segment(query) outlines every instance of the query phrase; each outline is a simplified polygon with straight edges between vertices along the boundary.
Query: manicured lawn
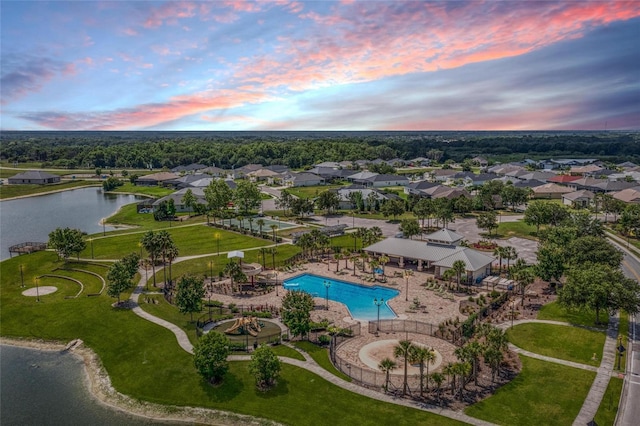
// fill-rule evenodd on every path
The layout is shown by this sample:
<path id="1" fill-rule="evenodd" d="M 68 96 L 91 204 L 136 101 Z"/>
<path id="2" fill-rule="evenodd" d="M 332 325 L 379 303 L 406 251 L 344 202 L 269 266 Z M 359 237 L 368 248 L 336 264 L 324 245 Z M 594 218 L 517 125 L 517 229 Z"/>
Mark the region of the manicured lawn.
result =
<path id="1" fill-rule="evenodd" d="M 95 182 L 79 180 L 75 181 L 67 181 L 59 183 L 43 185 L 32 185 L 28 184 L 12 185 L 0 185 L 0 199 L 4 199 L 21 196 L 30 195 L 48 192 L 88 186 L 98 186 Z"/>
<path id="2" fill-rule="evenodd" d="M 507 330 L 507 336 L 510 342 L 521 348 L 538 354 L 589 365 L 600 366 L 605 336 L 604 332 L 595 331 L 568 326 L 537 323 L 524 323 Z M 596 353 L 596 360 L 591 359 Z"/>
<path id="3" fill-rule="evenodd" d="M 196 324 L 195 322 L 201 314 L 197 313 L 193 315 L 194 319 L 192 323 L 189 314 L 184 314 L 180 313 L 177 307 L 170 304 L 166 301 L 162 295 L 148 295 L 142 294 L 139 298 L 139 306 L 145 311 L 153 315 L 166 320 L 178 326 L 184 331 L 185 331 L 191 343 L 195 344 L 198 340 L 196 332 Z M 157 303 L 153 303 L 154 299 Z"/>
<path id="4" fill-rule="evenodd" d="M 610 380 L 598 410 L 594 419 L 598 426 L 613 426 L 614 424 L 617 413 L 619 407 L 619 403 L 623 385 L 623 380 L 618 378 L 612 377 Z"/>
<path id="5" fill-rule="evenodd" d="M 292 348 L 285 345 L 277 345 L 275 346 L 271 346 L 271 348 L 276 355 L 286 357 L 303 361 L 305 360 L 304 356 L 299 352 Z"/>
<path id="6" fill-rule="evenodd" d="M 183 226 L 166 229 L 171 235 L 180 252 L 180 256 L 203 254 L 217 252 L 218 246 L 217 241 L 213 239 L 215 234 L 220 235 L 220 251 L 236 250 L 269 245 L 271 241 L 247 236 L 237 233 L 208 227 L 202 223 L 191 226 Z M 132 252 L 140 253 L 140 243 L 145 231 L 129 231 L 127 233 L 105 237 L 96 236 L 93 241 L 95 259 L 118 259 Z M 81 257 L 91 258 L 91 244 L 87 243 L 85 250 L 81 253 Z M 143 257 L 146 255 L 143 249 Z"/>
<path id="7" fill-rule="evenodd" d="M 607 312 L 600 312 L 600 320 L 602 324 L 598 325 L 595 324 L 596 317 L 595 312 L 589 311 L 568 310 L 564 308 L 557 302 L 553 302 L 542 306 L 538 314 L 537 319 L 558 321 L 565 322 L 572 324 L 581 325 L 592 327 L 598 327 L 606 329 L 608 322 Z"/>
<path id="8" fill-rule="evenodd" d="M 188 273 L 198 276 L 211 276 L 211 267 L 210 262 L 213 261 L 213 275 L 217 277 L 229 261 L 225 253 L 219 257 L 216 255 L 187 260 L 172 265 L 172 277 L 175 281 L 179 277 Z M 275 257 L 276 267 L 279 267 L 284 261 L 299 253 L 300 249 L 296 246 L 284 244 L 277 247 Z M 258 263 L 262 264 L 262 249 L 255 250 L 246 250 L 243 262 L 252 263 Z M 265 248 L 265 259 L 267 268 L 272 268 L 272 261 L 271 248 Z M 164 277 L 163 272 L 156 272 L 156 279 L 162 281 Z M 151 270 L 149 270 L 149 276 L 151 280 L 152 275 Z"/>
<path id="9" fill-rule="evenodd" d="M 339 236 L 331 238 L 330 242 L 330 246 L 333 247 L 339 246 L 349 251 L 354 251 L 354 238 L 352 234 L 347 234 L 345 235 Z M 362 239 L 356 238 L 355 244 L 356 250 L 360 250 L 362 247 Z"/>
<path id="10" fill-rule="evenodd" d="M 506 239 L 513 237 L 518 237 L 528 239 L 536 240 L 536 227 L 532 225 L 527 225 L 523 220 L 515 222 L 501 222 L 495 232 L 497 234 L 497 238 Z"/>
<path id="11" fill-rule="evenodd" d="M 291 194 L 300 198 L 316 198 L 319 194 L 328 190 L 342 187 L 344 185 L 319 185 L 317 186 L 297 187 L 287 188 L 287 192 Z"/>
<path id="12" fill-rule="evenodd" d="M 168 195 L 174 192 L 173 189 L 157 186 L 138 186 L 133 184 L 128 181 L 121 186 L 110 192 L 123 193 L 129 193 L 145 195 L 151 196 L 155 198 L 160 198 L 164 196 Z"/>
<path id="13" fill-rule="evenodd" d="M 297 347 L 305 351 L 323 368 L 338 377 L 346 381 L 351 381 L 351 378 L 341 372 L 335 368 L 331 361 L 329 356 L 329 352 L 327 348 L 323 348 L 308 341 L 296 341 L 292 343 Z"/>
<path id="14" fill-rule="evenodd" d="M 202 381 L 195 371 L 192 356 L 180 349 L 170 331 L 138 317 L 129 310 L 112 308 L 113 299 L 106 296 L 65 299 L 52 295 L 43 296 L 39 304 L 34 298 L 21 296 L 19 265 L 24 264 L 25 283 L 32 283 L 34 276 L 50 272 L 61 264 L 52 252 L 40 252 L 0 262 L 1 281 L 0 286 L 0 319 L 2 336 L 65 341 L 80 338 L 96 352 L 109 375 L 113 386 L 119 391 L 135 399 L 179 406 L 199 406 L 268 418 L 281 423 L 296 425 L 352 424 L 363 425 L 379 425 L 382 419 L 392 419 L 393 423 L 403 425 L 428 424 L 451 425 L 460 423 L 415 409 L 385 403 L 348 392 L 305 370 L 284 364 L 277 387 L 267 393 L 256 390 L 253 377 L 248 373 L 248 362 L 233 362 L 222 385 L 214 388 Z"/>
<path id="15" fill-rule="evenodd" d="M 112 225 L 123 225 L 137 227 L 133 231 L 152 229 L 154 230 L 167 229 L 193 224 L 206 223 L 206 217 L 202 216 L 196 216 L 181 222 L 155 221 L 152 213 L 137 213 L 136 203 L 122 206 L 119 211 L 108 218 L 106 222 Z M 132 231 L 130 228 L 117 231 L 112 231 L 108 234 L 126 233 Z"/>
<path id="16" fill-rule="evenodd" d="M 596 373 L 547 362 L 524 356 L 520 356 L 523 367 L 522 371 L 514 380 L 502 387 L 492 396 L 466 409 L 465 413 L 471 416 L 499 424 L 508 425 L 531 426 L 544 425 L 571 425 L 579 411 L 595 377 Z"/>

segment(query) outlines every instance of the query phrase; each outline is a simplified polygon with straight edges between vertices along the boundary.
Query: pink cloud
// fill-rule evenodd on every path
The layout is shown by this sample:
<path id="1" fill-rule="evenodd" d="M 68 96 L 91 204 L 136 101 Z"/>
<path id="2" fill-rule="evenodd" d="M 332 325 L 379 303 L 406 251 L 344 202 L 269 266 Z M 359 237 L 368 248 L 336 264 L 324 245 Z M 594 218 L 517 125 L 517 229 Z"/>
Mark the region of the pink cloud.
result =
<path id="1" fill-rule="evenodd" d="M 175 25 L 179 19 L 188 18 L 195 16 L 195 12 L 199 9 L 197 4 L 192 2 L 170 2 L 163 4 L 157 8 L 153 8 L 143 24 L 144 28 L 156 28 L 166 24 Z"/>
<path id="2" fill-rule="evenodd" d="M 2 75 L 0 79 L 0 104 L 4 104 L 26 96 L 31 93 L 39 92 L 46 84 L 57 76 L 70 76 L 76 74 L 76 67 L 74 63 L 57 61 L 47 58 L 26 58 L 22 57 L 16 60 L 12 58 L 8 58 L 3 65 Z"/>

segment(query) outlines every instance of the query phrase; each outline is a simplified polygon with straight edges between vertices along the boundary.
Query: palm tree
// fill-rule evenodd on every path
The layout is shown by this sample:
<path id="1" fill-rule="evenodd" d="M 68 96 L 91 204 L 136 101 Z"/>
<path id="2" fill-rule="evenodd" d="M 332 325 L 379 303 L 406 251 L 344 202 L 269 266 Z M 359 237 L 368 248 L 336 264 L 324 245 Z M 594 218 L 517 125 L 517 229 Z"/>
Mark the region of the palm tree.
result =
<path id="1" fill-rule="evenodd" d="M 453 270 L 456 275 L 457 279 L 457 291 L 460 291 L 460 286 L 462 273 L 466 272 L 466 265 L 464 261 L 460 260 L 456 260 L 452 265 L 451 269 Z"/>
<path id="2" fill-rule="evenodd" d="M 463 398 L 463 391 L 465 387 L 466 382 L 465 378 L 469 375 L 472 369 L 471 364 L 467 362 L 453 364 L 457 374 L 460 378 L 459 385 L 460 383 L 459 394 L 459 399 L 462 400 Z"/>
<path id="3" fill-rule="evenodd" d="M 166 268 L 164 268 L 165 264 L 166 266 L 167 252 L 170 246 L 174 244 L 169 232 L 165 230 L 160 230 L 156 236 L 158 247 L 162 256 L 163 266 L 163 271 L 165 286 L 167 282 Z"/>
<path id="4" fill-rule="evenodd" d="M 273 235 L 273 241 L 277 243 L 276 238 L 276 230 L 278 229 L 278 225 L 276 224 L 272 224 L 270 227 L 272 231 Z"/>
<path id="5" fill-rule="evenodd" d="M 501 274 L 502 270 L 502 261 L 506 252 L 505 247 L 499 246 L 494 249 L 493 254 L 493 255 L 498 257 L 499 259 L 499 274 Z"/>
<path id="6" fill-rule="evenodd" d="M 343 257 L 341 250 L 341 247 L 336 247 L 334 255 L 334 259 L 336 260 L 336 274 L 339 270 L 340 259 L 341 261 Z"/>
<path id="7" fill-rule="evenodd" d="M 360 257 L 362 260 L 362 269 L 363 273 L 366 273 L 366 262 L 368 261 L 369 257 L 368 253 L 367 253 L 363 251 L 360 255 Z"/>
<path id="8" fill-rule="evenodd" d="M 389 379 L 390 371 L 396 368 L 397 367 L 397 363 L 391 359 L 387 357 L 386 357 L 378 364 L 378 368 L 385 373 L 385 382 L 384 389 L 386 393 L 388 390 Z"/>
<path id="9" fill-rule="evenodd" d="M 397 358 L 402 358 L 404 362 L 404 369 L 403 392 L 403 396 L 407 394 L 408 384 L 408 363 L 411 355 L 411 349 L 413 346 L 411 340 L 401 340 L 398 345 L 394 347 L 394 356 Z"/>
<path id="10" fill-rule="evenodd" d="M 524 306 L 525 291 L 528 286 L 534 282 L 536 276 L 534 271 L 532 267 L 527 266 L 525 261 L 522 259 L 517 259 L 515 267 L 514 265 L 513 277 L 519 285 L 521 292 L 521 306 Z"/>
<path id="11" fill-rule="evenodd" d="M 372 274 L 372 278 L 375 279 L 375 272 L 377 268 L 379 265 L 379 261 L 374 258 L 372 258 L 370 262 L 370 266 Z"/>
<path id="12" fill-rule="evenodd" d="M 446 281 L 448 281 L 448 288 L 451 289 L 451 282 L 454 276 L 455 276 L 455 272 L 451 269 L 448 269 L 444 271 L 441 278 Z"/>
<path id="13" fill-rule="evenodd" d="M 271 248 L 272 262 L 272 266 L 274 270 L 276 269 L 275 254 L 277 253 L 277 249 L 274 247 Z"/>
<path id="14" fill-rule="evenodd" d="M 475 385 L 478 385 L 477 381 L 479 358 L 482 353 L 484 349 L 482 345 L 477 341 L 473 341 L 462 347 L 458 348 L 454 352 L 456 356 L 463 361 L 471 363 L 472 369 L 472 373 L 474 380 Z"/>
<path id="15" fill-rule="evenodd" d="M 484 359 L 486 363 L 490 366 L 492 374 L 492 383 L 494 383 L 496 375 L 499 371 L 499 368 L 504 358 L 503 352 L 499 350 L 493 346 L 487 346 L 483 354 Z"/>
<path id="16" fill-rule="evenodd" d="M 430 375 L 429 380 L 430 381 L 431 381 L 435 384 L 436 388 L 436 393 L 438 401 L 440 400 L 440 392 L 441 386 L 445 379 L 444 375 L 440 373 L 436 372 L 435 372 Z"/>
<path id="17" fill-rule="evenodd" d="M 260 236 L 262 236 L 263 227 L 265 224 L 265 223 L 264 219 L 258 219 L 256 222 L 257 226 L 258 224 Z"/>
<path id="18" fill-rule="evenodd" d="M 424 369 L 426 364 L 427 370 L 426 376 L 429 375 L 428 371 L 428 367 L 431 362 L 432 365 L 435 361 L 435 352 L 431 349 L 425 347 L 417 346 L 412 346 L 410 356 L 410 363 L 419 363 L 420 375 L 420 396 L 424 395 L 423 394 L 424 384 Z"/>
<path id="19" fill-rule="evenodd" d="M 176 245 L 172 242 L 172 244 L 168 247 L 166 252 L 168 261 L 169 263 L 169 281 L 172 285 L 172 263 L 178 256 L 179 255 L 179 251 Z M 210 278 L 213 279 L 213 277 Z"/>
<path id="20" fill-rule="evenodd" d="M 390 261 L 390 258 L 384 254 L 380 256 L 378 260 L 382 266 L 382 272 L 383 278 L 385 275 L 385 268 L 386 264 Z"/>
<path id="21" fill-rule="evenodd" d="M 152 268 L 153 283 L 154 287 L 157 287 L 155 272 L 155 266 L 158 256 L 159 258 L 160 251 L 157 236 L 152 230 L 146 232 L 143 236 L 141 240 L 142 245 L 149 255 L 150 260 Z"/>
<path id="22" fill-rule="evenodd" d="M 444 366 L 443 370 L 443 374 L 447 375 L 448 378 L 450 378 L 451 388 L 451 393 L 453 396 L 454 392 L 456 379 L 457 371 L 454 364 L 450 362 L 448 364 Z"/>
<path id="23" fill-rule="evenodd" d="M 514 247 L 508 246 L 509 247 L 505 247 L 505 252 L 503 256 L 507 261 L 507 272 L 509 275 L 510 261 L 518 258 L 518 255 L 516 250 Z"/>
<path id="24" fill-rule="evenodd" d="M 252 226 L 254 219 L 254 218 L 250 216 L 248 219 L 250 226 L 250 233 L 253 234 L 253 230 Z"/>

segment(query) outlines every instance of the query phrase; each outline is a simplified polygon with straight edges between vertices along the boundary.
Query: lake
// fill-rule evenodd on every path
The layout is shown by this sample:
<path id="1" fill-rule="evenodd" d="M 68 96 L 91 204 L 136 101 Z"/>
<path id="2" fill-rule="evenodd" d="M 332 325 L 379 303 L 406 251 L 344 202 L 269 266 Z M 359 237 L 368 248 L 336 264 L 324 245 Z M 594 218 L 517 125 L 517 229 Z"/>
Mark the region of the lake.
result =
<path id="1" fill-rule="evenodd" d="M 4 201 L 0 201 L 0 228 L 1 232 L 0 245 L 0 261 L 10 257 L 8 249 L 11 245 L 29 241 L 40 242 L 47 242 L 49 233 L 58 227 L 67 227 L 79 229 L 89 234 L 103 232 L 103 227 L 100 223 L 101 219 L 110 216 L 122 206 L 142 199 L 141 197 L 127 194 L 103 194 L 102 188 L 90 187 L 37 196 Z M 109 226 L 105 226 L 105 230 L 112 230 L 116 228 Z"/>
<path id="2" fill-rule="evenodd" d="M 150 420 L 111 409 L 101 404 L 89 395 L 86 387 L 82 361 L 71 354 L 54 351 L 42 351 L 5 345 L 0 345 L 0 424 L 5 425 L 90 425 L 95 426 L 128 425 L 134 426 L 158 424 Z"/>

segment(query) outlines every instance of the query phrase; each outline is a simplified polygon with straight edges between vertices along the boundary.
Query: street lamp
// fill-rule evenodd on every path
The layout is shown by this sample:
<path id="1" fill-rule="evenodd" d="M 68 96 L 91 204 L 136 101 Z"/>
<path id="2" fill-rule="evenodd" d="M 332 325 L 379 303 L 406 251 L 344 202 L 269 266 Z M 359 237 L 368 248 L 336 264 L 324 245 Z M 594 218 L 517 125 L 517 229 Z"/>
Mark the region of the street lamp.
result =
<path id="1" fill-rule="evenodd" d="M 377 307 L 377 315 L 376 330 L 376 334 L 379 330 L 380 312 L 380 308 L 384 303 L 384 299 L 382 298 L 378 300 L 377 298 L 374 298 L 374 303 Z"/>
<path id="2" fill-rule="evenodd" d="M 514 310 L 515 306 L 515 301 L 512 301 L 511 304 L 511 328 L 513 328 L 514 324 L 514 320 L 515 314 Z"/>
<path id="3" fill-rule="evenodd" d="M 275 275 L 275 283 L 276 295 L 278 298 L 278 274 L 276 270 Z"/>
<path id="4" fill-rule="evenodd" d="M 212 261 L 209 262 L 210 270 L 210 281 L 212 284 L 213 280 L 213 266 L 214 262 Z"/>
<path id="5" fill-rule="evenodd" d="M 620 365 L 623 354 L 626 350 L 626 349 L 622 344 L 622 339 L 621 335 L 618 339 L 619 344 L 617 348 L 618 353 L 618 357 L 617 370 L 620 370 Z"/>
<path id="6" fill-rule="evenodd" d="M 210 322 L 212 317 L 211 312 L 211 298 L 212 286 L 211 282 L 208 286 L 208 306 L 209 316 L 209 320 Z"/>
<path id="7" fill-rule="evenodd" d="M 408 284 L 410 273 L 409 269 L 404 271 L 405 285 L 405 301 L 408 301 Z"/>
<path id="8" fill-rule="evenodd" d="M 24 265 L 20 264 L 20 273 L 21 283 L 21 287 L 24 288 L 24 281 L 23 270 L 23 266 Z"/>
<path id="9" fill-rule="evenodd" d="M 138 245 L 140 252 L 140 258 L 142 258 L 142 249 L 143 245 L 140 241 L 138 244 Z M 93 259 L 93 255 L 92 253 L 92 257 Z M 91 239 L 90 241 L 92 241 Z"/>
<path id="10" fill-rule="evenodd" d="M 103 236 L 106 236 L 106 225 L 104 219 L 102 220 L 103 230 Z"/>
<path id="11" fill-rule="evenodd" d="M 217 244 L 217 254 L 219 257 L 220 253 L 219 243 L 220 239 L 220 234 L 216 232 L 214 235 L 214 239 L 216 240 Z"/>
<path id="12" fill-rule="evenodd" d="M 39 302 L 39 277 L 37 277 L 35 278 L 36 286 L 36 291 L 37 297 L 36 301 Z"/>
<path id="13" fill-rule="evenodd" d="M 323 284 L 326 290 L 326 310 L 328 310 L 329 309 L 328 304 L 328 300 L 329 288 L 331 287 L 331 283 L 332 282 L 324 280 Z"/>

